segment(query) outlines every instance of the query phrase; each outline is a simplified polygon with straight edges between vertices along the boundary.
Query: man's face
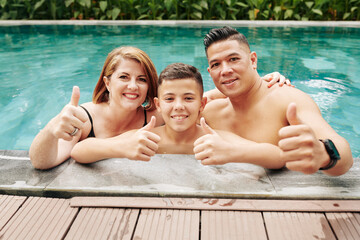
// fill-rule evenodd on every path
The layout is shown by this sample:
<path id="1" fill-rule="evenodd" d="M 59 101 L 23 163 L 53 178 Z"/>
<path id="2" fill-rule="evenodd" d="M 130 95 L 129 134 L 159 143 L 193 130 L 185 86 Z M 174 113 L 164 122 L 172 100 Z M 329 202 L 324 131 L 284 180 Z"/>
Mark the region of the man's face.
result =
<path id="1" fill-rule="evenodd" d="M 159 112 L 161 112 L 163 118 L 165 122 L 166 126 L 177 132 L 182 132 L 194 127 L 198 118 L 200 111 L 202 111 L 204 107 L 206 100 L 202 100 L 201 90 L 197 82 L 193 79 L 180 79 L 178 80 L 165 80 L 159 88 L 158 94 L 158 98 L 159 99 L 155 98 L 155 103 Z"/>
<path id="2" fill-rule="evenodd" d="M 207 53 L 209 66 L 208 71 L 213 80 L 216 87 L 224 94 L 229 97 L 234 97 L 248 89 L 253 83 L 252 79 L 256 76 L 257 57 L 255 52 L 250 52 L 249 48 L 246 45 L 242 44 L 235 40 L 225 40 L 214 43 L 208 48 Z"/>

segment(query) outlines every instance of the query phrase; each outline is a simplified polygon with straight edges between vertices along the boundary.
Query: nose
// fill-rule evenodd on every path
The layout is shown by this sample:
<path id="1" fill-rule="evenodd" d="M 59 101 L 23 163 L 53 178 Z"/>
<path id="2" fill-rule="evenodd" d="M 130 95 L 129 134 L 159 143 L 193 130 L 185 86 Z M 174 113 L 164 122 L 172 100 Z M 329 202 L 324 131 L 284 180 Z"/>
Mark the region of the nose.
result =
<path id="1" fill-rule="evenodd" d="M 233 70 L 229 63 L 225 62 L 222 64 L 221 74 L 223 75 L 227 75 L 233 73 Z"/>
<path id="2" fill-rule="evenodd" d="M 174 110 L 183 110 L 184 109 L 184 105 L 182 100 L 180 99 L 178 99 L 175 101 Z"/>
<path id="3" fill-rule="evenodd" d="M 128 86 L 127 86 L 129 90 L 137 90 L 138 88 L 138 86 L 135 78 L 132 78 L 129 82 Z"/>

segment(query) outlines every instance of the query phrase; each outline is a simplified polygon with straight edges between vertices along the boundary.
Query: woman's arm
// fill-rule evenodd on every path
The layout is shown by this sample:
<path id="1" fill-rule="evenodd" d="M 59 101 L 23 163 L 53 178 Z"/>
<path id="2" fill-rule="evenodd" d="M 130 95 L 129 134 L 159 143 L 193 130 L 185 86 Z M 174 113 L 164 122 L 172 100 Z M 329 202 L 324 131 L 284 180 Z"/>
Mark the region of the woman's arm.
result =
<path id="1" fill-rule="evenodd" d="M 49 123 L 37 134 L 32 143 L 29 150 L 30 159 L 34 167 L 38 169 L 48 169 L 57 166 L 68 158 L 69 158 L 72 147 L 78 142 L 81 136 L 84 124 L 88 119 L 87 115 L 81 108 L 77 106 L 80 96 L 80 92 L 78 87 L 74 87 L 70 103 L 66 105 L 58 115 L 49 121 Z M 75 134 L 71 135 L 74 132 L 75 128 L 80 129 Z"/>
<path id="2" fill-rule="evenodd" d="M 153 116 L 148 124 L 142 128 L 137 130 L 132 130 L 111 138 L 99 139 L 101 138 L 89 138 L 79 142 L 75 145 L 71 152 L 71 157 L 76 161 L 80 163 L 90 163 L 109 158 L 126 158 L 136 160 L 149 161 L 152 155 L 154 156 L 161 138 L 156 134 L 149 131 L 154 128 L 156 124 L 156 118 Z"/>

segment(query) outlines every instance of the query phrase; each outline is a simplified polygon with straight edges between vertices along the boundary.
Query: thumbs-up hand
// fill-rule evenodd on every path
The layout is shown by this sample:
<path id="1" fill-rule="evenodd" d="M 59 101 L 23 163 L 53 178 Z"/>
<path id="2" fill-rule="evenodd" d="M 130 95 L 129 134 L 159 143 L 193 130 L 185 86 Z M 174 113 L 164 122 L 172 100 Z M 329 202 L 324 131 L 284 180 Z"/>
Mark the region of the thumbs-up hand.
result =
<path id="1" fill-rule="evenodd" d="M 80 131 L 83 127 L 84 123 L 88 120 L 88 116 L 86 114 L 83 109 L 81 109 L 78 105 L 80 97 L 80 90 L 78 86 L 74 86 L 73 89 L 71 98 L 70 103 L 66 105 L 58 115 L 50 121 L 50 126 L 52 133 L 55 137 L 59 139 L 61 138 L 67 141 L 71 141 L 75 137 L 80 137 Z"/>
<path id="2" fill-rule="evenodd" d="M 229 143 L 224 140 L 219 134 L 206 124 L 205 119 L 202 117 L 200 120 L 200 125 L 203 131 L 204 135 L 198 138 L 194 143 L 194 152 L 196 160 L 201 160 L 201 163 L 205 165 L 216 164 L 226 164 L 226 152 L 228 149 Z"/>
<path id="3" fill-rule="evenodd" d="M 149 161 L 152 156 L 154 156 L 158 148 L 158 143 L 160 140 L 160 136 L 150 131 L 156 126 L 156 117 L 152 116 L 150 121 L 147 125 L 140 129 L 135 131 L 131 131 L 118 136 L 122 138 L 126 137 L 127 145 L 127 155 L 126 157 L 132 160 L 136 160 Z"/>
<path id="4" fill-rule="evenodd" d="M 295 103 L 290 103 L 288 106 L 286 115 L 288 122 L 291 125 L 281 128 L 279 131 L 279 136 L 280 140 L 278 144 L 281 150 L 282 150 L 281 157 L 286 164 L 287 168 L 294 171 L 298 171 L 302 172 L 306 174 L 310 174 L 314 173 L 320 169 L 321 165 L 321 160 L 323 156 L 323 145 L 317 138 L 314 132 L 311 127 L 304 123 L 298 115 L 297 112 L 297 108 Z"/>

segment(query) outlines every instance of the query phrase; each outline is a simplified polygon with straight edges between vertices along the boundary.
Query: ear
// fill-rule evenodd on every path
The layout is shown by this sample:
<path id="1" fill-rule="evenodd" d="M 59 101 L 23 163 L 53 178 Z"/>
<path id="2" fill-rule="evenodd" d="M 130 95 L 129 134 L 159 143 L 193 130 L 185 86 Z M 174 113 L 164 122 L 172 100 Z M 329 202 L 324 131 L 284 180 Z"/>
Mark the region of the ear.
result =
<path id="1" fill-rule="evenodd" d="M 109 88 L 110 80 L 108 77 L 104 76 L 103 79 L 104 82 L 106 87 L 108 90 L 109 92 Z"/>
<path id="2" fill-rule="evenodd" d="M 206 105 L 207 101 L 207 97 L 203 97 L 201 101 L 200 111 L 201 113 L 204 109 Z"/>
<path id="3" fill-rule="evenodd" d="M 207 67 L 207 70 L 210 74 L 210 67 Z"/>
<path id="4" fill-rule="evenodd" d="M 161 113 L 161 110 L 159 100 L 157 97 L 154 97 L 154 101 L 156 108 L 159 113 Z"/>
<path id="5" fill-rule="evenodd" d="M 257 69 L 257 56 L 256 52 L 251 52 L 250 55 L 251 65 L 252 63 L 253 69 Z"/>

